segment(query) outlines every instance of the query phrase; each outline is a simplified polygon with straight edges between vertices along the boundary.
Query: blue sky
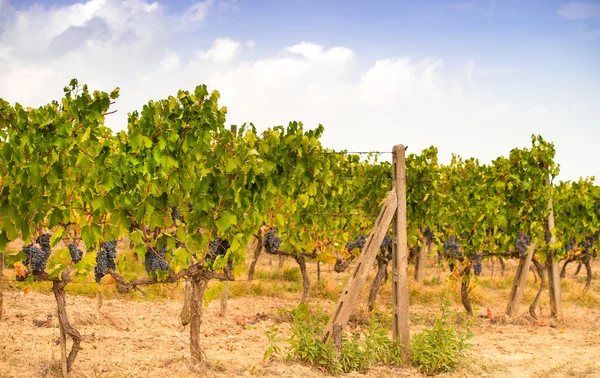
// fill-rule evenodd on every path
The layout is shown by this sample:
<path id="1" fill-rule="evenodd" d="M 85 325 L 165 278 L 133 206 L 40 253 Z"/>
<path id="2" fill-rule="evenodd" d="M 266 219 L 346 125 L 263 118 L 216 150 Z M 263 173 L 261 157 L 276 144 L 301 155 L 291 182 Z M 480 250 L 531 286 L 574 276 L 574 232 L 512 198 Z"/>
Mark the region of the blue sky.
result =
<path id="1" fill-rule="evenodd" d="M 556 143 L 562 170 L 560 179 L 576 179 L 580 176 L 600 175 L 600 57 L 600 1 L 511 0 L 503 1 L 297 1 L 270 1 L 216 0 L 196 1 L 92 0 L 87 2 L 67 1 L 0 1 L 0 98 L 38 106 L 60 95 L 60 90 L 72 75 L 105 91 L 116 85 L 122 87 L 119 114 L 108 123 L 115 129 L 125 128 L 126 113 L 138 108 L 150 98 L 165 97 L 180 88 L 190 89 L 202 82 L 220 91 L 232 123 L 253 122 L 262 128 L 301 119 L 310 128 L 321 122 L 326 126 L 325 143 L 334 148 L 391 150 L 390 141 L 412 145 L 417 149 L 433 144 L 439 147 L 442 160 L 448 160 L 452 152 L 489 161 L 515 147 L 528 145 L 531 133 L 541 134 Z"/>

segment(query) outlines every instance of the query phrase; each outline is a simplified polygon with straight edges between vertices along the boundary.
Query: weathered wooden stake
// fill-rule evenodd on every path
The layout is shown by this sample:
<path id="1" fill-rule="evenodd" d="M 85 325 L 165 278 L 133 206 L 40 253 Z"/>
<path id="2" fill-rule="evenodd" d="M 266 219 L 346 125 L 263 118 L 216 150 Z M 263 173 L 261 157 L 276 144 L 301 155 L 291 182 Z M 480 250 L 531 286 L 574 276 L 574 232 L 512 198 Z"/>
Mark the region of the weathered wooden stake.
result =
<path id="1" fill-rule="evenodd" d="M 410 347 L 410 336 L 408 320 L 408 256 L 407 233 L 406 181 L 405 148 L 403 145 L 396 145 L 393 149 L 393 189 L 396 193 L 397 199 L 397 207 L 395 217 L 393 224 L 393 283 L 393 336 L 395 341 L 399 342 L 402 346 L 402 353 L 404 362 L 409 363 Z"/>
<path id="2" fill-rule="evenodd" d="M 532 243 L 527 254 L 521 258 L 517 270 L 513 283 L 511 292 L 506 310 L 506 314 L 511 317 L 517 315 L 523 296 L 526 285 L 528 274 L 534 253 L 535 253 L 535 243 Z"/>
<path id="3" fill-rule="evenodd" d="M 4 320 L 3 319 L 3 313 L 4 309 L 3 304 L 4 281 L 4 253 L 0 253 L 0 321 Z"/>
<path id="4" fill-rule="evenodd" d="M 352 275 L 349 279 L 337 303 L 333 315 L 330 319 L 325 329 L 324 343 L 332 334 L 332 329 L 334 324 L 339 324 L 343 328 L 346 324 L 350 316 L 356 305 L 357 300 L 361 290 L 375 261 L 377 254 L 397 208 L 397 197 L 396 192 L 392 189 L 388 194 L 381 211 L 369 236 L 366 241 L 365 246 L 359 258 L 355 269 Z"/>
<path id="5" fill-rule="evenodd" d="M 221 291 L 220 300 L 220 312 L 221 316 L 226 316 L 227 314 L 228 300 L 228 281 L 225 281 L 223 290 Z"/>

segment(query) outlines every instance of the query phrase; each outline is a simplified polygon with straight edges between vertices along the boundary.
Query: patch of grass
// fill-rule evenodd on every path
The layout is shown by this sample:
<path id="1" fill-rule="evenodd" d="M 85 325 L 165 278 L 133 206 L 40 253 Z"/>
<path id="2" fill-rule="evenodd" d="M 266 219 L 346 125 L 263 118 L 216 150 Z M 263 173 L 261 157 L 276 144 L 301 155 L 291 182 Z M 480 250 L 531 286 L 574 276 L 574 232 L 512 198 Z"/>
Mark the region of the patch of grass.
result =
<path id="1" fill-rule="evenodd" d="M 299 267 L 290 267 L 280 270 L 271 270 L 267 271 L 259 270 L 255 271 L 254 277 L 257 279 L 266 280 L 272 280 L 292 282 L 297 282 L 302 280 L 301 273 Z"/>
<path id="2" fill-rule="evenodd" d="M 591 290 L 584 290 L 584 286 L 578 283 L 566 282 L 563 281 L 562 285 L 563 293 L 563 301 L 575 304 L 582 307 L 589 308 L 600 308 L 600 296 Z"/>
<path id="3" fill-rule="evenodd" d="M 594 363 L 590 362 L 583 366 L 578 365 L 570 362 L 564 362 L 560 364 L 552 367 L 548 369 L 537 372 L 536 376 L 542 378 L 549 378 L 557 376 L 559 374 L 563 374 L 569 377 L 592 377 L 597 375 L 598 370 L 598 366 Z"/>
<path id="4" fill-rule="evenodd" d="M 283 281 L 276 284 L 272 282 L 267 282 L 256 280 L 258 281 L 244 282 L 238 282 L 234 281 L 229 283 L 229 296 L 232 298 L 236 297 L 249 296 L 283 297 L 288 293 L 300 293 L 302 290 L 302 282 L 287 282 Z"/>
<path id="5" fill-rule="evenodd" d="M 507 368 L 505 364 L 499 363 L 493 360 L 479 356 L 476 357 L 472 356 L 466 360 L 468 362 L 459 370 L 457 370 L 457 373 L 463 370 L 470 375 L 475 376 L 480 376 L 491 375 L 495 373 L 503 372 L 507 372 Z"/>
<path id="6" fill-rule="evenodd" d="M 334 282 L 332 282 L 325 278 L 321 278 L 321 280 L 314 282 L 310 289 L 309 296 L 318 298 L 323 299 L 327 299 L 333 301 L 337 301 L 340 295 L 342 288 Z"/>

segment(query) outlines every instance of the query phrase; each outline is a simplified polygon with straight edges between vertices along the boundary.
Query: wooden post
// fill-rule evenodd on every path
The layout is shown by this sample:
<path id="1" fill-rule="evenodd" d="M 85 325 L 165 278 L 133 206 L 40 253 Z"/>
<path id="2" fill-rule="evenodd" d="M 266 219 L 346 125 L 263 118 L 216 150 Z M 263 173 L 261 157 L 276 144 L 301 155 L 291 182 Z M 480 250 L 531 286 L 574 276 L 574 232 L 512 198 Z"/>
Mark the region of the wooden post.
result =
<path id="1" fill-rule="evenodd" d="M 338 356 L 342 353 L 343 346 L 342 339 L 342 332 L 343 328 L 341 324 L 337 323 L 333 325 L 333 337 L 335 349 Z"/>
<path id="2" fill-rule="evenodd" d="M 0 321 L 3 321 L 3 310 L 4 312 L 3 301 L 4 281 L 4 252 L 0 253 Z"/>
<path id="3" fill-rule="evenodd" d="M 506 310 L 506 314 L 511 317 L 517 315 L 523 296 L 526 285 L 528 274 L 534 253 L 535 253 L 535 243 L 532 243 L 527 254 L 521 258 L 516 273 Z"/>
<path id="4" fill-rule="evenodd" d="M 404 362 L 409 363 L 410 347 L 410 337 L 408 321 L 408 256 L 407 233 L 406 181 L 405 148 L 403 145 L 396 145 L 393 149 L 393 189 L 396 193 L 397 199 L 397 207 L 395 217 L 393 224 L 393 279 L 392 283 L 393 287 L 393 338 L 402 345 L 402 353 Z"/>
<path id="5" fill-rule="evenodd" d="M 388 194 L 381 211 L 369 236 L 366 241 L 365 246 L 357 262 L 357 265 L 352 275 L 349 279 L 336 305 L 334 313 L 325 329 L 324 343 L 332 334 L 333 325 L 338 324 L 343 328 L 346 324 L 350 316 L 356 305 L 357 300 L 361 290 L 375 261 L 377 254 L 397 208 L 397 199 L 396 192 L 392 190 Z"/>
<path id="6" fill-rule="evenodd" d="M 220 300 L 220 312 L 221 316 L 225 316 L 227 315 L 228 295 L 228 281 L 225 281 L 223 290 L 221 291 Z"/>
<path id="7" fill-rule="evenodd" d="M 548 273 L 548 283 L 550 299 L 551 315 L 554 318 L 559 319 L 563 318 L 560 280 L 560 276 L 558 263 L 554 259 L 554 252 L 550 250 L 547 256 L 546 265 Z M 556 237 L 551 232 L 555 226 L 554 217 L 552 197 L 550 197 L 548 203 L 548 208 L 550 211 L 547 224 L 547 232 L 551 233 L 550 245 L 556 244 Z M 550 178 L 547 179 L 548 190 L 551 190 L 551 185 Z"/>

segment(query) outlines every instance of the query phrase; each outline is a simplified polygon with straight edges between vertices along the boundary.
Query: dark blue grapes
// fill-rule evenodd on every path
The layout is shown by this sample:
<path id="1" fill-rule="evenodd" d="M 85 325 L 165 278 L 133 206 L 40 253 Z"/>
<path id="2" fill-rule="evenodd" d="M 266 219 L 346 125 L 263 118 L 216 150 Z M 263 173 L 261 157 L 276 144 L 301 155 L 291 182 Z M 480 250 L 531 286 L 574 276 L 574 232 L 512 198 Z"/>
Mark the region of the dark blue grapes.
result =
<path id="1" fill-rule="evenodd" d="M 159 270 L 162 271 L 166 271 L 170 268 L 168 264 L 165 260 L 166 250 L 166 243 L 160 250 L 155 252 L 151 247 L 147 247 L 147 251 L 145 254 L 145 268 L 148 273 L 155 272 Z"/>
<path id="2" fill-rule="evenodd" d="M 278 228 L 274 227 L 268 230 L 264 235 L 262 243 L 268 253 L 275 253 L 279 251 L 282 240 L 277 234 Z"/>
<path id="3" fill-rule="evenodd" d="M 177 206 L 170 206 L 171 212 L 171 217 L 174 225 L 175 223 L 176 225 L 176 221 L 182 221 L 181 219 L 181 215 L 178 210 Z"/>
<path id="4" fill-rule="evenodd" d="M 355 240 L 357 241 L 347 243 L 346 247 L 349 252 L 350 252 L 355 249 L 359 249 L 360 250 L 364 249 L 366 243 L 366 239 L 367 239 L 365 235 L 361 235 Z"/>
<path id="5" fill-rule="evenodd" d="M 116 257 L 116 239 L 111 241 L 103 243 L 102 247 L 96 256 L 96 265 L 94 269 L 95 277 L 96 282 L 99 283 L 104 275 L 106 275 L 108 269 L 116 269 L 115 259 Z"/>
<path id="6" fill-rule="evenodd" d="M 565 246 L 565 252 L 567 252 L 567 253 L 574 249 L 576 245 L 576 238 L 571 238 L 573 239 L 569 240 Z"/>
<path id="7" fill-rule="evenodd" d="M 30 244 L 28 245 L 24 245 L 22 248 L 22 252 L 26 255 L 26 259 L 21 262 L 26 266 L 29 266 L 31 259 L 31 249 L 33 245 L 34 244 Z"/>
<path id="8" fill-rule="evenodd" d="M 443 246 L 444 254 L 450 253 L 450 257 L 453 258 L 457 258 L 461 256 L 460 250 L 462 246 L 461 244 L 457 243 L 457 238 L 454 236 L 450 236 L 448 240 L 444 242 Z"/>
<path id="9" fill-rule="evenodd" d="M 30 261 L 31 267 L 33 272 L 40 273 L 45 270 L 47 261 L 50 255 L 50 250 L 43 250 L 34 245 L 29 248 L 30 256 Z"/>
<path id="10" fill-rule="evenodd" d="M 72 244 L 69 244 L 68 247 L 72 260 L 74 263 L 78 263 L 82 259 L 83 253 L 80 249 L 78 249 L 76 245 Z"/>
<path id="11" fill-rule="evenodd" d="M 525 252 L 526 252 L 528 247 L 531 243 L 531 239 L 530 235 L 524 235 L 523 231 L 518 231 L 517 234 L 517 239 L 515 243 L 516 251 L 522 256 L 524 256 Z"/>
<path id="12" fill-rule="evenodd" d="M 46 233 L 45 233 L 41 235 L 41 241 L 39 236 L 36 239 L 36 243 L 40 245 L 42 250 L 45 252 L 49 252 L 51 250 L 50 241 L 51 235 Z"/>
<path id="13" fill-rule="evenodd" d="M 597 236 L 595 235 L 591 235 L 593 236 L 588 236 L 584 238 L 584 240 L 579 243 L 579 245 L 584 251 L 589 252 L 589 251 L 593 245 L 597 240 Z"/>
<path id="14" fill-rule="evenodd" d="M 473 264 L 473 270 L 474 274 L 478 276 L 481 274 L 482 270 L 482 266 L 481 259 L 482 255 L 480 254 L 474 254 L 475 260 Z"/>
<path id="15" fill-rule="evenodd" d="M 205 258 L 205 263 L 209 268 L 210 270 L 214 270 L 214 263 L 217 257 L 221 255 L 225 255 L 230 247 L 228 240 L 217 238 L 209 242 L 209 251 Z M 230 257 L 227 263 L 227 269 L 232 270 L 232 260 Z M 278 239 L 281 240 L 281 238 Z"/>
<path id="16" fill-rule="evenodd" d="M 380 246 L 380 249 L 382 252 L 391 251 L 392 247 L 392 239 L 388 236 L 386 235 L 383 240 Z"/>

